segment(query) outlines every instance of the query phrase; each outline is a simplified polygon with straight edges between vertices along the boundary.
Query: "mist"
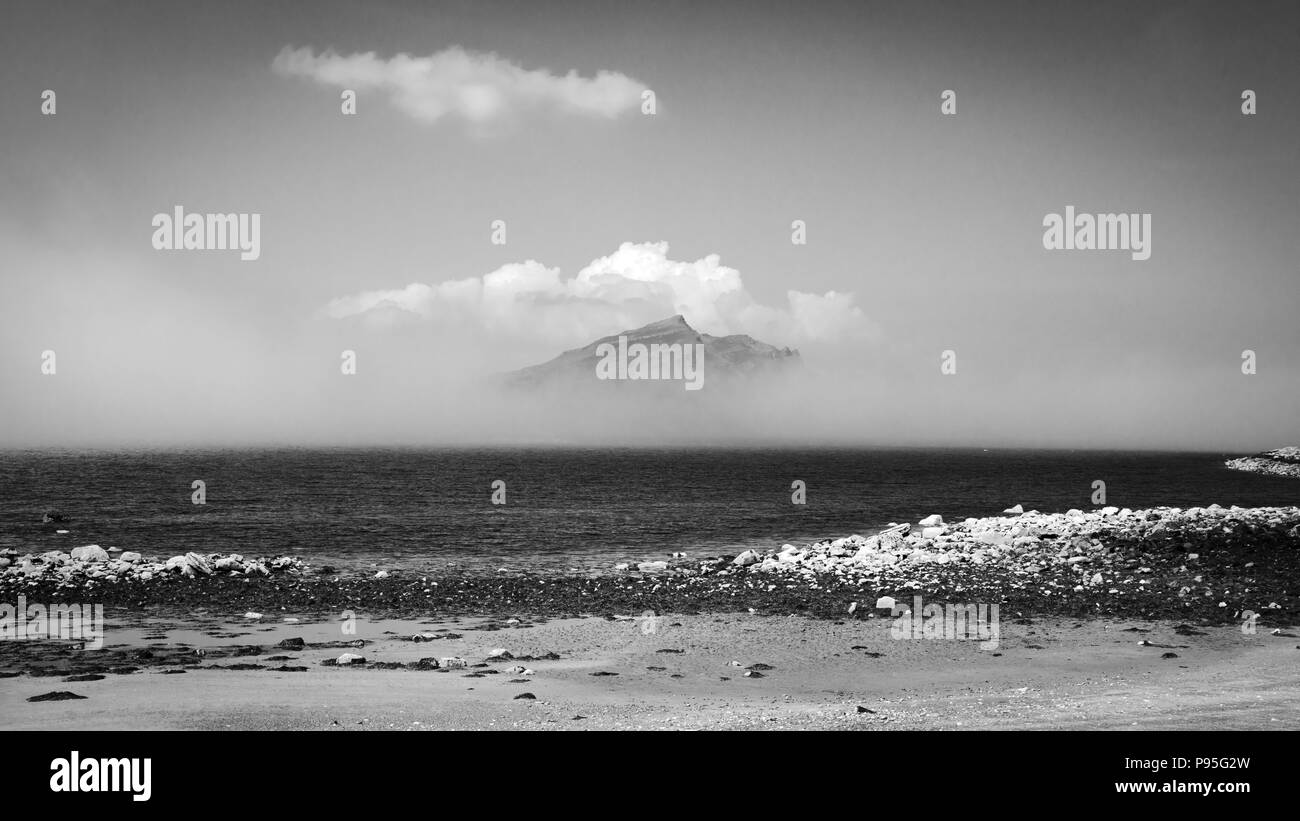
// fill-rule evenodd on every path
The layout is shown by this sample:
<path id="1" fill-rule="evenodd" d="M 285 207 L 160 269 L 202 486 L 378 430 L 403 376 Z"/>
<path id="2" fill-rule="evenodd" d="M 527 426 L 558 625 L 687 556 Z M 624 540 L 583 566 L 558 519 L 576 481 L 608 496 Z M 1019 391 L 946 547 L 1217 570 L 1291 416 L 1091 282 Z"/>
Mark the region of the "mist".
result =
<path id="1" fill-rule="evenodd" d="M 237 16 L 205 12 L 201 27 L 145 1 L 125 8 L 16 6 L 0 36 L 5 139 L 0 174 L 0 447 L 636 445 L 818 445 L 1169 449 L 1250 453 L 1300 440 L 1300 289 L 1295 288 L 1300 167 L 1294 99 L 1300 32 L 1276 25 L 1271 8 L 1119 3 L 1045 13 L 1015 5 L 1016 27 L 980 10 L 919 2 L 871 15 L 850 4 L 749 14 L 711 4 L 687 20 L 641 18 L 632 27 L 577 3 L 552 9 L 528 27 L 484 27 L 501 8 L 453 5 L 412 15 L 329 4 L 304 17 L 293 5 L 252 5 Z M 687 391 L 502 392 L 499 375 L 678 313 L 702 334 L 739 334 L 800 351 L 800 368 L 780 378 Z M 175 211 L 258 216 L 258 252 L 155 249 L 153 219 Z M 1048 250 L 1043 219 L 1070 211 L 1143 215 L 1143 258 L 1118 250 Z M 343 83 L 359 88 L 355 117 L 339 108 Z M 1258 115 L 1242 114 L 1242 89 L 1258 93 Z M 58 113 L 42 113 L 44 90 L 58 91 Z M 941 110 L 944 91 L 955 91 L 955 115 Z M 652 115 L 641 104 L 650 89 L 660 103 Z"/>

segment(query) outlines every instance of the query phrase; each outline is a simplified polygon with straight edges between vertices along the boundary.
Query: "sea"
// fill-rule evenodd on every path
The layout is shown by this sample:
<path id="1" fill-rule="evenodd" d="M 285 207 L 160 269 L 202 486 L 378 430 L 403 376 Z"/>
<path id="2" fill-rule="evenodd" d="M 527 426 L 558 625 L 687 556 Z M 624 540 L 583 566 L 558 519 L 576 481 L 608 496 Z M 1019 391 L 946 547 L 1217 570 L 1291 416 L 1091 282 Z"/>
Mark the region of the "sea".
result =
<path id="1" fill-rule="evenodd" d="M 33 553 L 93 543 L 161 558 L 189 552 L 298 557 L 311 565 L 356 571 L 380 569 L 437 573 L 608 571 L 617 562 L 723 555 L 861 533 L 939 513 L 947 520 L 993 515 L 1014 504 L 1047 512 L 1092 508 L 1098 482 L 1104 482 L 1105 504 L 1136 509 L 1154 506 L 1275 506 L 1300 504 L 1300 481 L 1228 470 L 1221 463 L 1236 454 L 958 449 L 703 448 L 695 449 L 495 448 L 487 449 L 316 449 L 0 452 L 0 546 Z M 46 512 L 65 517 L 62 523 L 42 524 Z"/>

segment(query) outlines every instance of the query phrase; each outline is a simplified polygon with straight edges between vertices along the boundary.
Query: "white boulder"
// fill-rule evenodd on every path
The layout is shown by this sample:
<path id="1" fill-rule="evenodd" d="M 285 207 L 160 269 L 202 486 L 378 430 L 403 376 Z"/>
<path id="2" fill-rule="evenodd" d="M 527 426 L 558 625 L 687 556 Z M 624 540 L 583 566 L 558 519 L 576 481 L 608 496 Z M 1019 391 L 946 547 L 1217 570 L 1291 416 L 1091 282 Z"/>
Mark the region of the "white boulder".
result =
<path id="1" fill-rule="evenodd" d="M 216 570 L 221 571 L 237 571 L 243 569 L 244 556 L 238 554 L 232 554 L 222 557 L 216 560 L 214 564 Z"/>
<path id="2" fill-rule="evenodd" d="M 71 559 L 90 562 L 104 562 L 109 560 L 109 553 L 99 546 L 94 544 L 73 548 L 71 552 Z"/>

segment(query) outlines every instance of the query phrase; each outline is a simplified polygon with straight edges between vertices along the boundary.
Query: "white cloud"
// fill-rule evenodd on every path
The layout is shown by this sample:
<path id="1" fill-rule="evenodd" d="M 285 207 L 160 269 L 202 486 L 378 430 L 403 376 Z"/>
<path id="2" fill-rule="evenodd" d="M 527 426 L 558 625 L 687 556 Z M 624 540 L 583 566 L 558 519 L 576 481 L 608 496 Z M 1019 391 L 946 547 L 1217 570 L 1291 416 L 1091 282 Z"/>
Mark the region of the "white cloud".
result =
<path id="1" fill-rule="evenodd" d="M 561 76 L 544 69 L 528 70 L 495 54 L 468 51 L 456 45 L 423 58 L 400 54 L 384 60 L 372 52 L 343 56 L 331 50 L 317 54 L 310 48 L 292 49 L 286 46 L 275 58 L 271 68 L 280 75 L 309 77 L 322 84 L 359 91 L 373 89 L 386 92 L 395 107 L 420 121 L 431 123 L 452 115 L 477 124 L 496 121 L 523 110 L 542 108 L 607 118 L 638 108 L 645 85 L 619 72 L 600 70 L 592 77 L 582 77 L 574 69 Z"/>
<path id="2" fill-rule="evenodd" d="M 786 307 L 759 305 L 746 290 L 739 271 L 723 265 L 715 253 L 690 263 L 668 259 L 668 243 L 653 243 L 623 243 L 616 252 L 592 261 L 571 279 L 562 279 L 560 270 L 532 260 L 508 264 L 484 276 L 444 282 L 436 285 L 412 284 L 401 289 L 363 292 L 334 299 L 325 307 L 325 315 L 337 319 L 360 317 L 383 324 L 404 319 L 475 325 L 495 335 L 564 345 L 583 344 L 602 335 L 643 325 L 679 313 L 698 331 L 718 335 L 745 333 L 772 344 L 794 345 L 876 335 L 876 328 L 854 304 L 854 295 L 832 291 L 822 295 L 788 290 Z"/>

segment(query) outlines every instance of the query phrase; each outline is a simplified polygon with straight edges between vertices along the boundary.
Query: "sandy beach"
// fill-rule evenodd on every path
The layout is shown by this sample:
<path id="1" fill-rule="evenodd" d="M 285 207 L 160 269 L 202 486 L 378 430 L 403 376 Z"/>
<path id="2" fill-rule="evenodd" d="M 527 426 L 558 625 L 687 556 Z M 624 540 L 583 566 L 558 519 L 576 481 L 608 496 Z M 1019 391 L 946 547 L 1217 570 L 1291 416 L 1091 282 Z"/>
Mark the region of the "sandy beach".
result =
<path id="1" fill-rule="evenodd" d="M 69 649 L 57 654 L 41 642 L 6 642 L 0 659 L 11 674 L 0 687 L 0 729 L 26 729 L 577 730 L 668 729 L 1291 729 L 1300 710 L 1300 640 L 1294 627 L 1261 629 L 1249 636 L 1237 626 L 1180 626 L 1172 622 L 1025 618 L 1006 613 L 997 650 L 981 649 L 976 641 L 892 639 L 888 617 L 834 621 L 744 614 L 531 620 L 464 619 L 425 622 L 357 619 L 355 634 L 344 634 L 336 618 L 303 619 L 292 625 L 275 618 L 134 619 L 109 625 L 103 652 Z M 464 658 L 465 669 L 390 669 L 421 658 Z M 106 657 L 136 659 L 90 680 L 65 681 L 88 668 L 102 669 Z M 364 656 L 365 665 L 322 666 L 346 652 Z M 29 702 L 30 697 L 62 690 L 85 699 Z M 532 660 L 488 659 L 501 649 Z M 278 647 L 285 639 L 306 641 L 300 651 Z"/>
<path id="2" fill-rule="evenodd" d="M 341 573 L 292 559 L 190 554 L 155 559 L 88 546 L 15 558 L 0 578 L 0 592 L 19 603 L 0 607 L 0 729 L 137 729 L 1292 729 L 1300 712 L 1300 607 L 1295 595 L 1298 508 L 1223 508 L 1040 512 L 1010 509 L 1002 516 L 945 524 L 938 515 L 878 532 L 731 556 L 648 561 L 602 573 L 555 575 L 528 573 L 422 575 L 400 567 L 367 573 Z M 89 632 L 32 629 L 32 619 L 71 606 Z"/>

